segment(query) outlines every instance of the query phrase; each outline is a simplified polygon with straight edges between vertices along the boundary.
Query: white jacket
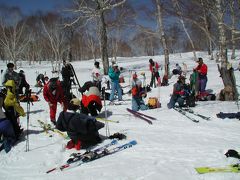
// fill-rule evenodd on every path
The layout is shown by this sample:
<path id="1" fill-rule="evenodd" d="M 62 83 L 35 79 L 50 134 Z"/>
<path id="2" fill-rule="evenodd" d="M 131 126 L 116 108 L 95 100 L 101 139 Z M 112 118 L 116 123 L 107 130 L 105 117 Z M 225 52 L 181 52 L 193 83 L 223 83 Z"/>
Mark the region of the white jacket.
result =
<path id="1" fill-rule="evenodd" d="M 103 73 L 102 69 L 94 67 L 92 71 L 92 76 L 94 81 L 102 81 Z"/>

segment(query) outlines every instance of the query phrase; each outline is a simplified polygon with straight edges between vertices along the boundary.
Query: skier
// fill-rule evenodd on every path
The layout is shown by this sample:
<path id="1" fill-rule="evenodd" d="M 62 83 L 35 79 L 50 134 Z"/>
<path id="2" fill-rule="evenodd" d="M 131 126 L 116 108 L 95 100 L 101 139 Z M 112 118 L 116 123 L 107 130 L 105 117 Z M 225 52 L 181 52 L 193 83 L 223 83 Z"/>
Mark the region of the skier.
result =
<path id="1" fill-rule="evenodd" d="M 139 80 L 136 73 L 134 73 L 132 77 L 132 87 L 131 91 L 132 95 L 132 110 L 136 111 L 141 110 L 147 110 L 148 108 L 148 106 L 146 106 L 143 99 L 142 100 L 143 96 L 145 99 L 147 95 L 145 90 L 142 86 L 142 83 L 140 79 Z"/>
<path id="2" fill-rule="evenodd" d="M 25 75 L 23 70 L 20 70 L 19 73 L 20 81 L 19 90 L 19 94 L 24 94 L 23 91 L 23 87 L 25 87 L 25 91 L 26 93 L 29 89 L 30 87 L 31 86 L 27 83 Z"/>
<path id="3" fill-rule="evenodd" d="M 15 90 L 16 86 L 14 80 L 8 80 L 5 84 L 5 86 L 7 90 L 6 96 L 4 102 L 4 106 L 7 119 L 9 119 L 11 122 L 14 129 L 15 134 L 17 139 L 19 138 L 23 130 L 20 126 L 18 122 L 18 120 L 19 116 L 20 116 L 24 117 L 26 114 L 24 111 L 24 110 L 20 105 L 17 100 L 15 92 L 16 92 Z"/>
<path id="4" fill-rule="evenodd" d="M 97 61 L 95 62 L 94 63 L 94 67 L 92 71 L 92 76 L 94 84 L 95 83 L 101 93 L 101 85 L 103 74 L 103 72 L 99 65 L 99 62 Z"/>
<path id="5" fill-rule="evenodd" d="M 72 71 L 71 64 L 67 63 L 64 59 L 63 64 L 63 66 L 61 71 L 62 77 L 62 85 L 64 92 L 64 94 L 67 100 L 67 102 L 70 102 L 71 98 L 72 100 L 72 95 L 70 91 L 71 90 L 71 86 L 72 82 L 76 85 L 76 84 L 73 79 L 74 75 Z"/>
<path id="6" fill-rule="evenodd" d="M 97 121 L 94 117 L 88 116 L 84 114 L 79 113 L 75 112 L 80 108 L 80 100 L 76 98 L 75 98 L 70 101 L 70 103 L 73 108 L 72 107 L 73 112 L 66 112 L 62 111 L 59 115 L 56 126 L 60 131 L 67 131 L 68 136 L 72 139 L 67 143 L 66 149 L 70 149 L 74 148 L 78 150 L 82 148 L 86 148 L 92 145 L 94 145 L 100 142 L 101 142 L 101 138 L 100 138 L 98 130 L 104 127 L 103 123 Z"/>
<path id="7" fill-rule="evenodd" d="M 120 69 L 119 71 L 117 63 L 113 63 L 113 64 L 109 69 L 109 70 L 108 74 L 111 80 L 111 89 L 110 100 L 111 102 L 109 103 L 113 104 L 115 92 L 116 90 L 118 94 L 118 101 L 122 101 L 122 91 L 119 83 Z"/>
<path id="8" fill-rule="evenodd" d="M 0 148 L 0 152 L 4 147 L 5 152 L 8 153 L 11 149 L 11 147 L 15 144 L 16 140 L 16 138 L 14 130 L 12 126 L 12 125 L 11 121 L 7 119 L 5 114 L 2 109 L 3 108 L 3 104 L 5 95 L 1 92 L 0 93 L 0 134 L 4 135 L 3 136 L 3 143 L 1 147 Z"/>
<path id="9" fill-rule="evenodd" d="M 8 63 L 7 66 L 7 70 L 6 70 L 4 75 L 3 78 L 2 84 L 4 85 L 8 80 L 14 80 L 15 86 L 15 90 L 16 92 L 14 93 L 16 96 L 18 100 L 18 94 L 20 82 L 20 78 L 18 73 L 14 71 L 14 64 L 12 63 Z"/>
<path id="10" fill-rule="evenodd" d="M 200 99 L 207 95 L 205 91 L 205 90 L 207 83 L 208 79 L 207 78 L 207 74 L 208 68 L 206 64 L 202 62 L 204 61 L 203 60 L 202 58 L 198 58 L 198 62 L 197 60 L 198 66 L 193 70 L 196 70 L 198 73 L 198 81 L 199 87 L 198 98 Z"/>
<path id="11" fill-rule="evenodd" d="M 155 78 L 159 84 L 160 80 L 160 76 L 158 71 L 159 67 L 158 63 L 153 61 L 153 59 L 149 59 L 149 68 L 151 72 L 151 78 L 150 87 L 153 87 L 153 84 L 155 88 L 156 86 L 156 85 Z"/>
<path id="12" fill-rule="evenodd" d="M 99 90 L 96 86 L 95 84 L 91 84 L 88 82 L 86 82 L 82 88 L 82 94 L 81 107 L 81 112 L 84 114 L 88 115 L 89 113 L 93 116 L 97 116 L 98 114 L 101 110 L 102 109 L 101 94 Z M 87 90 L 83 91 L 85 89 Z M 86 93 L 83 93 L 84 92 Z"/>
<path id="13" fill-rule="evenodd" d="M 59 78 L 51 78 L 47 84 L 46 83 L 43 90 L 43 94 L 44 98 L 47 102 L 49 106 L 50 110 L 50 119 L 53 124 L 56 125 L 56 118 L 57 102 L 59 102 L 62 106 L 64 111 L 68 110 L 67 109 L 67 102 L 63 92 L 63 89 L 59 80 L 57 79 Z"/>
<path id="14" fill-rule="evenodd" d="M 180 104 L 179 105 L 179 107 L 183 107 L 184 105 L 185 98 L 187 94 L 185 93 L 187 93 L 186 89 L 185 80 L 186 78 L 183 76 L 179 76 L 178 79 L 178 81 L 174 84 L 173 89 L 173 94 L 171 96 L 170 101 L 167 105 L 169 109 L 174 108 L 176 103 Z"/>

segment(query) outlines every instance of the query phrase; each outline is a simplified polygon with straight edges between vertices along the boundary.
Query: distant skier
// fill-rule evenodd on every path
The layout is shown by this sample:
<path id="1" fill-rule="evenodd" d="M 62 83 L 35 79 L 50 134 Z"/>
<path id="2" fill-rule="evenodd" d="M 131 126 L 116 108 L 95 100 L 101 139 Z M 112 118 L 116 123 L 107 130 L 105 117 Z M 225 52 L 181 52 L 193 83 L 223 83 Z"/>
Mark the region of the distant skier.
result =
<path id="1" fill-rule="evenodd" d="M 201 98 L 207 95 L 205 91 L 208 79 L 207 76 L 208 68 L 206 64 L 202 62 L 204 61 L 203 60 L 202 58 L 198 58 L 198 62 L 197 60 L 198 66 L 193 70 L 196 70 L 198 73 L 198 77 L 199 89 L 199 93 L 198 91 L 199 98 Z"/>
<path id="2" fill-rule="evenodd" d="M 160 77 L 158 70 L 159 70 L 159 65 L 158 63 L 153 61 L 153 59 L 149 59 L 149 68 L 151 72 L 151 76 L 150 87 L 153 87 L 153 84 L 155 88 L 156 86 L 155 78 L 156 79 L 158 83 L 157 84 L 159 84 L 161 82 Z"/>
<path id="3" fill-rule="evenodd" d="M 27 83 L 25 74 L 23 70 L 20 70 L 19 73 L 20 81 L 19 90 L 19 94 L 25 94 L 23 91 L 24 86 L 25 88 L 25 92 L 29 92 L 28 91 L 30 87 L 31 86 Z"/>

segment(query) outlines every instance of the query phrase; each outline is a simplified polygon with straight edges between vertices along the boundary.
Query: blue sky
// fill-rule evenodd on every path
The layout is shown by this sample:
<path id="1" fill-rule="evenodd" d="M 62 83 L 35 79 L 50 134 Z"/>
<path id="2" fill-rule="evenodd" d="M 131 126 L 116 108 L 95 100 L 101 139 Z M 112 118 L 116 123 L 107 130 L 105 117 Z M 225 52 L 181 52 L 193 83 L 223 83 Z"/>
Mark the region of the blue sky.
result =
<path id="1" fill-rule="evenodd" d="M 63 6 L 70 0 L 0 0 L 0 4 L 4 4 L 10 6 L 17 6 L 21 9 L 24 14 L 29 15 L 39 10 L 44 11 L 49 11 L 53 10 L 57 7 L 59 6 Z"/>
<path id="2" fill-rule="evenodd" d="M 57 7 L 61 6 L 62 7 L 70 1 L 71 0 L 0 0 L 0 5 L 3 4 L 10 6 L 17 6 L 21 9 L 24 14 L 29 15 L 34 13 L 39 10 L 44 11 L 49 11 L 53 10 Z M 127 0 L 130 2 L 137 5 L 142 4 L 146 4 L 151 0 Z"/>

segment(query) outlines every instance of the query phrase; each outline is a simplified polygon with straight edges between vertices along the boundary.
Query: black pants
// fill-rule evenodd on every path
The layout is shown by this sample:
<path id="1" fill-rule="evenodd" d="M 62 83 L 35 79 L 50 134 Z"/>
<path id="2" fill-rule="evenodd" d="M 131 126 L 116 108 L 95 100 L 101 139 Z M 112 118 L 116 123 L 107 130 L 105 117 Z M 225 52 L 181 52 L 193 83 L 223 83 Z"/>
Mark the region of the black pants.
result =
<path id="1" fill-rule="evenodd" d="M 17 120 L 18 117 L 13 107 L 8 107 L 6 110 L 6 115 L 7 119 L 8 119 L 10 120 L 14 130 L 15 134 L 17 138 L 20 136 L 21 132 L 20 126 Z"/>
<path id="2" fill-rule="evenodd" d="M 84 107 L 84 106 L 81 101 L 81 112 L 84 114 L 88 115 L 90 112 L 91 116 L 97 116 L 98 114 L 97 110 L 98 111 L 100 112 L 102 108 L 102 105 L 100 105 L 94 101 L 91 101 L 88 106 L 89 107 Z"/>
<path id="3" fill-rule="evenodd" d="M 156 86 L 155 78 L 158 82 L 158 78 L 160 77 L 159 72 L 153 72 L 151 76 L 150 88 L 151 87 L 153 87 L 153 84 L 155 88 Z"/>

